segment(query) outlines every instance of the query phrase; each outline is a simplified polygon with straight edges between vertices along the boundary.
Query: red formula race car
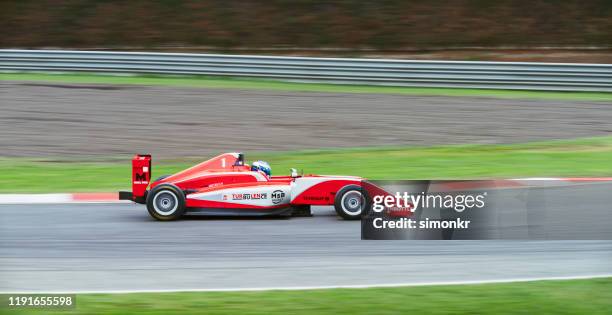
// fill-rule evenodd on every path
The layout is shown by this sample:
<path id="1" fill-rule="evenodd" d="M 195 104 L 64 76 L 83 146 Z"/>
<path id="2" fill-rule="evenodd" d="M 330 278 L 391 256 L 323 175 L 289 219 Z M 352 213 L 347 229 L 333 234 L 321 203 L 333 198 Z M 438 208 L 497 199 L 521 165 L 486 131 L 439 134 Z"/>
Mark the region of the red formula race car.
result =
<path id="1" fill-rule="evenodd" d="M 345 219 L 359 219 L 365 202 L 360 185 L 363 178 L 347 176 L 298 175 L 296 170 L 292 169 L 291 176 L 270 176 L 270 171 L 245 164 L 243 153 L 225 153 L 170 176 L 163 176 L 151 182 L 151 155 L 136 155 L 132 161 L 132 192 L 119 192 L 120 200 L 128 200 L 147 205 L 148 212 L 156 219 L 164 221 L 177 219 L 187 212 L 195 212 L 210 215 L 234 215 L 257 216 L 310 215 L 310 206 L 315 205 L 322 206 L 333 205 L 338 215 Z"/>

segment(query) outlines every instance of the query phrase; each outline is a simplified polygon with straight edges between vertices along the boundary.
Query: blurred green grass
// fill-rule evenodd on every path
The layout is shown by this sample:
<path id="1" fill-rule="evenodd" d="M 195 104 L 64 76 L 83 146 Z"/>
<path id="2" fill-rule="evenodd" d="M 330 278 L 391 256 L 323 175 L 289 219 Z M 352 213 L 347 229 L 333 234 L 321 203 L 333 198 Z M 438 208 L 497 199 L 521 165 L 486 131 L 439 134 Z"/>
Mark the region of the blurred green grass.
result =
<path id="1" fill-rule="evenodd" d="M 502 145 L 456 145 L 425 147 L 384 147 L 263 153 L 245 154 L 248 161 L 265 160 L 271 163 L 274 175 L 287 175 L 291 167 L 303 170 L 306 174 L 345 175 L 361 176 L 370 179 L 476 179 L 487 178 L 612 176 L 612 136 L 602 137 Z M 0 193 L 75 192 L 115 191 L 130 188 L 131 156 L 126 156 L 121 160 L 110 162 L 87 162 L 57 159 L 0 158 Z M 159 161 L 154 158 L 153 177 L 174 173 L 208 158 Z"/>
<path id="2" fill-rule="evenodd" d="M 599 279 L 551 281 L 540 281 L 517 283 L 433 286 L 355 289 L 302 290 L 292 291 L 224 292 L 135 293 L 131 294 L 78 294 L 76 309 L 56 311 L 19 310 L 12 314 L 162 314 L 166 315 L 179 314 L 556 314 L 609 314 L 612 309 L 612 277 Z"/>
<path id="3" fill-rule="evenodd" d="M 0 80 L 25 81 L 34 81 L 89 84 L 111 84 L 124 85 L 128 84 L 185 87 L 218 88 L 251 89 L 315 92 L 348 93 L 371 93 L 417 95 L 444 96 L 460 97 L 464 96 L 475 97 L 518 98 L 573 100 L 596 101 L 612 101 L 612 93 L 576 92 L 515 91 L 509 90 L 471 89 L 431 88 L 394 87 L 355 85 L 325 84 L 286 82 L 273 80 L 230 78 L 199 76 L 118 76 L 98 74 L 55 74 L 33 73 L 0 73 Z"/>

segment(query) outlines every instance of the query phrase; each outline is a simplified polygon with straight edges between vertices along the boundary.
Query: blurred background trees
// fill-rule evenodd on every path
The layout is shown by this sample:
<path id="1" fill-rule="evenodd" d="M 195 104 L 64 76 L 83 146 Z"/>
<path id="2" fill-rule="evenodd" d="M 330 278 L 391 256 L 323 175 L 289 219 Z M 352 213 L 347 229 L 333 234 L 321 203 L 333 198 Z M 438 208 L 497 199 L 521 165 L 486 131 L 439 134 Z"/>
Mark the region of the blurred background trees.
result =
<path id="1" fill-rule="evenodd" d="M 441 0 L 335 1 L 315 0 L 277 1 L 224 1 L 216 0 L 194 1 L 150 0 L 114 1 L 22 0 L 0 2 L 0 48 L 14 48 L 60 47 L 96 49 L 105 48 L 126 49 L 220 51 L 250 50 L 305 51 L 312 50 L 349 53 L 353 51 L 403 51 L 475 48 L 567 48 L 590 49 L 594 47 L 610 48 L 612 44 L 612 1 L 606 0 L 465 0 L 445 1 Z"/>

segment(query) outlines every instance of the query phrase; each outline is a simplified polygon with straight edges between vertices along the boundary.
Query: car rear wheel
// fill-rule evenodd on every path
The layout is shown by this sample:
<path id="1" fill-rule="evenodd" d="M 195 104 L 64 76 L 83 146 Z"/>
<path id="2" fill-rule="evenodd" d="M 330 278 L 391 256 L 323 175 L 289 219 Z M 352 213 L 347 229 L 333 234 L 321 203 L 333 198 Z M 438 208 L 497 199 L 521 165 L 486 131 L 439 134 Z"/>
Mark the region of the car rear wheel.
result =
<path id="1" fill-rule="evenodd" d="M 169 221 L 179 219 L 185 213 L 185 197 L 182 191 L 177 187 L 171 184 L 163 184 L 157 186 L 150 191 L 147 196 L 147 208 L 150 215 L 154 218 L 161 221 Z"/>
<path id="2" fill-rule="evenodd" d="M 336 211 L 339 216 L 347 220 L 356 220 L 360 219 L 364 208 L 365 203 L 365 199 L 360 186 L 356 185 L 349 185 L 344 187 L 336 194 L 334 206 Z"/>

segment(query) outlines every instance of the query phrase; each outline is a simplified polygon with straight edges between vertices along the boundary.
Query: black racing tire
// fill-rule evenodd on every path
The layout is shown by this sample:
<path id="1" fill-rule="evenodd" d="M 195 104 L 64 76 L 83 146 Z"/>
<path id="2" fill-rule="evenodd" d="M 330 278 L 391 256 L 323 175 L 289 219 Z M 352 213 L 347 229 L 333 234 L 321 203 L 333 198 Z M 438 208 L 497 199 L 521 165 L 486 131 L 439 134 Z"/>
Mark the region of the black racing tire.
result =
<path id="1" fill-rule="evenodd" d="M 361 219 L 362 214 L 365 207 L 366 199 L 363 193 L 363 189 L 358 185 L 347 185 L 338 191 L 335 198 L 334 206 L 336 211 L 339 216 L 346 220 L 357 220 Z"/>
<path id="2" fill-rule="evenodd" d="M 170 221 L 179 219 L 185 214 L 185 195 L 179 188 L 171 184 L 161 184 L 152 189 L 147 195 L 147 210 L 152 217 L 160 221 Z"/>
<path id="3" fill-rule="evenodd" d="M 153 181 L 153 183 L 164 179 L 172 175 L 163 175 L 159 177 Z"/>

